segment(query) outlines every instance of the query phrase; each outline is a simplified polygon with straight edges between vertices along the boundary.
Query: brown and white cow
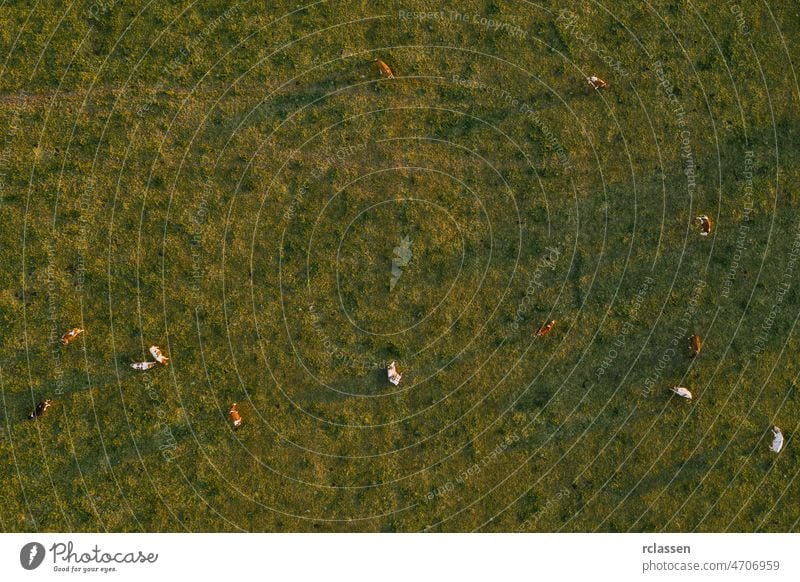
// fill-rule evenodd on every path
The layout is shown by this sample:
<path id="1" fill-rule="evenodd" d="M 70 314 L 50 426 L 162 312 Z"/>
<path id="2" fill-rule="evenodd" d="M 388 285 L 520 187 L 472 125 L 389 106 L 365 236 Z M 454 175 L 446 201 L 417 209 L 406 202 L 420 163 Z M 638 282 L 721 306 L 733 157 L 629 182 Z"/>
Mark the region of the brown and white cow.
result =
<path id="1" fill-rule="evenodd" d="M 710 218 L 706 215 L 702 215 L 695 218 L 700 227 L 700 232 L 701 236 L 708 236 L 712 231 L 712 222 Z"/>
<path id="2" fill-rule="evenodd" d="M 238 428 L 242 423 L 242 419 L 238 411 L 238 406 L 235 402 L 230 405 L 229 411 L 229 417 L 232 423 L 234 428 Z"/>
<path id="3" fill-rule="evenodd" d="M 599 77 L 593 75 L 586 78 L 588 82 L 594 89 L 603 89 L 607 87 L 607 83 Z"/>
<path id="4" fill-rule="evenodd" d="M 546 324 L 538 329 L 536 333 L 536 337 L 543 337 L 551 331 L 557 321 L 552 320 Z"/>
<path id="5" fill-rule="evenodd" d="M 393 385 L 398 386 L 401 380 L 402 376 L 396 369 L 396 362 L 392 361 L 389 365 L 387 369 L 388 379 Z"/>
<path id="6" fill-rule="evenodd" d="M 149 350 L 154 359 L 159 363 L 166 366 L 169 360 L 166 356 L 163 355 L 160 349 L 156 346 L 150 346 Z"/>
<path id="7" fill-rule="evenodd" d="M 64 345 L 67 345 L 77 338 L 80 334 L 84 332 L 84 330 L 79 328 L 73 328 L 63 333 L 61 340 Z"/>

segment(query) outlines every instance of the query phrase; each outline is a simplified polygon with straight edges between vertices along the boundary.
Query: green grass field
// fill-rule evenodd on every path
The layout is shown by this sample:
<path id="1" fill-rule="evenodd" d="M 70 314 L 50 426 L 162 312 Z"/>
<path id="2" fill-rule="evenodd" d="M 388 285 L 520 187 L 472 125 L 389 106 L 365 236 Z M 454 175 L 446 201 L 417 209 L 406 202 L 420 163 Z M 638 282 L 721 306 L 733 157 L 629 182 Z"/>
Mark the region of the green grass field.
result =
<path id="1" fill-rule="evenodd" d="M 580 2 L 466 1 L 444 6 L 419 0 L 297 3 L 217 0 L 0 1 L 0 529 L 4 531 L 798 531 L 800 524 L 797 434 L 800 254 L 797 46 L 800 12 L 795 2 Z M 156 343 L 172 362 L 143 373 L 130 368 Z M 702 213 L 713 217 L 714 233 L 703 238 L 693 220 Z M 779 455 L 768 451 L 773 424 L 787 439 Z M 386 365 L 395 359 L 404 379 L 397 388 L 387 381 Z M 25 417 L 45 397 L 54 405 L 36 422 Z M 235 401 L 245 422 L 234 432 L 226 412 Z M 66 348 L 58 338 L 76 325 L 87 331 Z M 703 351 L 692 360 L 686 339 L 699 333 Z M 397 78 L 381 78 L 374 59 L 386 61 Z M 668 391 L 679 384 L 695 394 L 689 403 Z M 558 322 L 548 336 L 536 338 L 537 329 L 552 318 Z M 597 92 L 585 81 L 593 73 L 609 82 Z"/>

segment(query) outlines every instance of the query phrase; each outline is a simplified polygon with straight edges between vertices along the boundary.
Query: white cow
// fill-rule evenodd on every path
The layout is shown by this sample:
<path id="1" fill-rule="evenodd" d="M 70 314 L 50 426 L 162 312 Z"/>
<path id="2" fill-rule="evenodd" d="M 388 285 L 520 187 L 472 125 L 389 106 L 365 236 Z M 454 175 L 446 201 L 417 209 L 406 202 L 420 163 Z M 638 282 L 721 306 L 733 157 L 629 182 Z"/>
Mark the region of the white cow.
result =
<path id="1" fill-rule="evenodd" d="M 130 364 L 133 369 L 138 370 L 148 370 L 157 365 L 157 362 L 147 361 L 137 362 Z"/>
<path id="2" fill-rule="evenodd" d="M 154 359 L 159 363 L 163 365 L 168 365 L 168 358 L 162 354 L 161 350 L 156 346 L 150 346 L 149 350 Z"/>
<path id="3" fill-rule="evenodd" d="M 692 393 L 687 389 L 683 387 L 674 387 L 670 390 L 679 396 L 688 400 L 692 400 Z"/>
<path id="4" fill-rule="evenodd" d="M 781 431 L 779 427 L 775 426 L 772 429 L 773 436 L 773 440 L 769 448 L 772 452 L 779 453 L 783 446 L 784 442 L 784 438 Z"/>
<path id="5" fill-rule="evenodd" d="M 397 372 L 396 367 L 396 363 L 393 361 L 388 367 L 388 378 L 390 382 L 396 386 L 400 383 L 402 376 Z"/>

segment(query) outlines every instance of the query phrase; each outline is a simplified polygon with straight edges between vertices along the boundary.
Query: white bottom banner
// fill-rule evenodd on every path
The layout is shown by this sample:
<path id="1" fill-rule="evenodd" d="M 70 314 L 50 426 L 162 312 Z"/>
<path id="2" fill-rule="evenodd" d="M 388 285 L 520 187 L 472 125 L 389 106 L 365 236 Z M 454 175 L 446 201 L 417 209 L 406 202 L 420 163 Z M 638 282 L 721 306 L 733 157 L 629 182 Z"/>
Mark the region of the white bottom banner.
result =
<path id="1" fill-rule="evenodd" d="M 575 580 L 581 575 L 593 580 L 711 580 L 800 581 L 800 537 L 795 534 L 4 534 L 0 536 L 0 580 L 140 580 L 155 576 L 159 580 L 195 575 L 202 579 L 236 579 L 244 575 L 257 575 L 259 580 L 381 581 L 474 580 L 526 581 L 558 579 Z"/>

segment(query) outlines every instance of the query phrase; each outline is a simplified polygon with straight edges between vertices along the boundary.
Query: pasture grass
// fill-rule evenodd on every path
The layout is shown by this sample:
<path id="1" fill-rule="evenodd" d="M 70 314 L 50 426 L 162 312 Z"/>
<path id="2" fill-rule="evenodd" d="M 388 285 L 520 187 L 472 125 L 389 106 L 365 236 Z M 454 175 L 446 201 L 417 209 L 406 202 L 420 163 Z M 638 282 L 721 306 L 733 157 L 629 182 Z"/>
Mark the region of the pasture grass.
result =
<path id="1" fill-rule="evenodd" d="M 797 7 L 785 0 L 745 5 L 677 2 L 573 4 L 574 27 L 557 2 L 462 2 L 444 7 L 420 0 L 299 3 L 204 2 L 14 2 L 0 7 L 0 178 L 0 464 L 0 527 L 4 531 L 792 531 L 798 528 L 797 429 L 798 195 Z M 128 368 L 153 344 L 161 345 L 172 365 L 139 374 Z M 393 289 L 388 289 L 394 250 L 407 235 L 412 255 Z M 782 426 L 788 444 L 778 457 L 767 451 L 771 424 Z M 714 236 L 701 238 L 692 221 L 700 213 L 714 217 Z M 397 389 L 386 381 L 385 364 L 395 359 L 405 378 Z M 88 330 L 71 346 L 59 346 L 58 336 L 72 325 Z M 36 423 L 24 418 L 43 397 L 56 404 Z M 686 338 L 696 332 L 704 339 L 699 358 L 689 359 Z M 245 424 L 234 433 L 225 412 L 237 401 Z M 671 385 L 689 386 L 696 398 L 690 404 L 669 395 Z M 594 72 L 610 82 L 604 92 L 591 91 L 583 77 Z M 373 61 L 386 60 L 398 78 L 381 80 Z M 558 324 L 544 339 L 533 334 L 549 318 Z M 439 17 L 405 17 L 405 13 L 441 10 Z"/>

